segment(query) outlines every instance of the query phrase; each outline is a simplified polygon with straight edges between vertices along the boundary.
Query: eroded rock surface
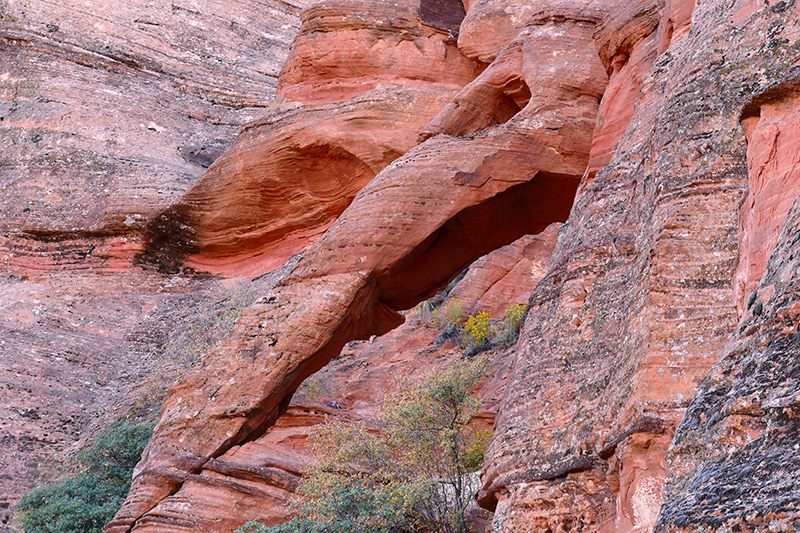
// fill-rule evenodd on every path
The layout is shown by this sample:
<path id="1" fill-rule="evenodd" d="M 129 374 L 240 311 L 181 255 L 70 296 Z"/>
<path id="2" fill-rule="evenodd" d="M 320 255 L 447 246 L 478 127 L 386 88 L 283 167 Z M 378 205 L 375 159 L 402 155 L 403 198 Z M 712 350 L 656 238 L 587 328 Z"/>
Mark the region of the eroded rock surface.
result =
<path id="1" fill-rule="evenodd" d="M 546 114 L 525 112 L 543 102 L 532 98 L 525 109 L 501 126 L 462 138 L 441 133 L 389 165 L 359 193 L 354 201 L 323 236 L 307 249 L 292 272 L 273 290 L 245 312 L 234 333 L 198 367 L 173 386 L 164 405 L 163 416 L 136 472 L 130 496 L 107 531 L 159 531 L 169 527 L 159 514 L 147 514 L 200 471 L 209 460 L 262 435 L 286 409 L 292 393 L 303 380 L 329 362 L 351 340 L 387 332 L 403 322 L 397 310 L 406 309 L 436 292 L 479 256 L 567 217 L 578 180 L 586 168 L 599 100 L 608 79 L 594 48 L 591 22 L 568 20 L 546 21 L 526 28 L 519 37 L 519 49 L 510 51 L 520 59 L 515 73 L 533 88 L 542 83 L 558 89 L 554 95 L 543 96 L 549 107 Z M 461 92 L 466 95 L 492 77 L 492 66 Z M 549 66 L 543 70 L 526 67 L 529 61 Z M 445 111 L 456 122 L 462 121 L 450 110 Z M 264 369 L 262 374 L 252 372 L 253 366 Z M 509 71 L 502 60 L 497 68 Z"/>
<path id="2" fill-rule="evenodd" d="M 750 304 L 722 357 L 702 383 L 679 428 L 670 453 L 670 474 L 665 501 L 655 532 L 670 532 L 726 529 L 749 532 L 762 531 L 793 531 L 800 527 L 800 494 L 800 455 L 797 444 L 800 433 L 798 421 L 798 396 L 800 392 L 800 367 L 798 363 L 798 313 L 800 305 L 796 275 L 798 254 L 796 237 L 800 230 L 797 204 L 795 204 Z"/>
<path id="3" fill-rule="evenodd" d="M 800 510 L 797 493 L 800 459 L 798 451 L 798 325 L 797 249 L 798 237 L 798 207 L 794 166 L 785 160 L 797 149 L 792 140 L 793 122 L 790 117 L 796 112 L 797 77 L 795 67 L 776 58 L 763 64 L 773 82 L 751 96 L 740 118 L 747 136 L 747 163 L 749 192 L 742 206 L 740 222 L 740 261 L 734 287 L 740 322 L 717 363 L 705 378 L 680 425 L 670 453 L 670 472 L 665 501 L 656 531 L 695 531 L 703 528 L 745 531 L 792 531 L 800 527 Z M 742 14 L 750 27 L 775 27 L 783 36 L 794 39 L 800 29 L 795 22 L 786 24 L 783 11 L 765 10 Z M 743 36 L 742 45 L 753 45 Z"/>
<path id="4" fill-rule="evenodd" d="M 630 122 L 610 162 L 580 194 L 571 218 L 564 227 L 551 271 L 534 292 L 525 328 L 485 472 L 485 504 L 497 506 L 494 531 L 651 531 L 659 514 L 671 509 L 667 523 L 693 530 L 737 522 L 717 516 L 727 510 L 714 506 L 688 508 L 679 488 L 670 493 L 661 511 L 665 479 L 693 469 L 671 471 L 674 459 L 666 457 L 673 434 L 697 386 L 723 351 L 737 318 L 731 284 L 739 254 L 736 239 L 738 209 L 748 183 L 745 136 L 738 119 L 755 87 L 766 89 L 792 70 L 783 53 L 769 53 L 768 27 L 780 42 L 794 43 L 794 16 L 789 8 L 761 8 L 752 2 L 702 2 L 690 17 L 688 3 L 666 3 L 653 42 L 631 43 L 632 48 L 654 46 L 658 56 L 643 81 Z M 689 458 L 695 453 L 688 446 L 683 453 Z M 783 497 L 792 498 L 791 492 L 778 490 Z M 698 486 L 696 502 L 703 501 Z M 651 53 L 639 53 L 640 62 Z M 751 510 L 761 505 L 752 499 Z"/>
<path id="5" fill-rule="evenodd" d="M 411 313 L 403 325 L 380 337 L 348 343 L 333 361 L 303 384 L 293 398 L 286 411 L 263 436 L 231 448 L 220 456 L 206 463 L 196 475 L 189 476 L 177 493 L 164 500 L 143 519 L 138 527 L 153 531 L 231 531 L 249 519 L 272 525 L 290 517 L 289 503 L 295 499 L 294 493 L 301 474 L 314 459 L 305 446 L 315 426 L 330 418 L 370 420 L 375 415 L 381 398 L 394 390 L 400 377 L 424 374 L 463 356 L 463 350 L 450 342 L 442 344 L 436 341 L 439 332 L 430 315 L 415 315 Z M 479 259 L 470 268 L 467 274 L 450 292 L 449 299 L 458 299 L 465 310 L 486 310 L 500 320 L 509 306 L 524 301 L 546 271 L 554 247 L 558 224 L 539 235 L 528 235 Z M 478 415 L 477 425 L 484 428 L 492 427 L 508 366 L 503 346 L 492 351 L 493 365 L 480 391 L 484 403 Z"/>
<path id="6" fill-rule="evenodd" d="M 214 46 L 272 4 L 221 20 L 181 5 L 149 6 L 130 24 L 128 4 L 99 8 L 85 20 L 76 6 L 57 5 L 62 24 L 36 2 L 0 4 L 5 64 L 0 69 L 4 227 L 0 258 L 14 276 L 4 277 L 13 366 L 24 402 L 4 399 L 18 454 L 4 468 L 25 468 L 26 433 L 52 427 L 54 414 L 36 403 L 61 370 L 86 381 L 66 413 L 94 401 L 98 414 L 140 375 L 122 376 L 113 364 L 87 373 L 72 370 L 102 351 L 120 355 L 156 308 L 194 303 L 218 281 L 134 270 L 139 259 L 169 272 L 263 273 L 305 249 L 280 271 L 254 282 L 261 292 L 227 338 L 170 389 L 156 433 L 135 473 L 132 492 L 108 532 L 229 531 L 247 518 L 282 521 L 302 467 L 304 439 L 322 415 L 367 417 L 391 370 L 419 371 L 433 360 L 457 355 L 429 345 L 435 332 L 400 313 L 432 295 L 483 253 L 498 251 L 478 261 L 449 297 L 479 311 L 530 301 L 521 338 L 486 386 L 486 420 L 496 417 L 496 433 L 483 470 L 479 503 L 494 512 L 493 532 L 791 531 L 798 528 L 796 237 L 797 14 L 795 3 L 748 0 L 373 1 L 320 2 L 297 20 L 300 4 L 282 4 L 276 51 L 300 30 L 270 106 L 275 73 L 259 57 Z M 333 394 L 324 405 L 294 390 L 324 366 Z M 55 449 L 86 425 L 69 422 L 36 449 Z M 120 359 L 132 366 L 144 352 L 129 352 Z M 529 298 L 528 276 L 543 278 Z M 31 352 L 17 349 L 26 338 L 35 338 Z M 142 107 L 130 105 L 128 94 L 141 94 Z M 70 296 L 95 283 L 83 301 Z M 81 275 L 54 277 L 56 269 Z M 246 123 L 231 149 L 219 156 Z M 74 348 L 56 352 L 54 341 Z"/>
<path id="7" fill-rule="evenodd" d="M 278 74 L 299 26 L 304 0 L 228 3 L 162 2 L 98 2 L 17 0 L 0 2 L 0 271 L 0 531 L 11 531 L 11 512 L 20 495 L 59 472 L 59 467 L 105 423 L 126 413 L 114 405 L 151 370 L 164 342 L 182 316 L 211 294 L 208 280 L 166 277 L 132 266 L 132 260 L 142 246 L 141 231 L 152 218 L 183 195 L 235 138 L 240 127 L 260 115 L 275 95 Z"/>
<path id="8" fill-rule="evenodd" d="M 274 270 L 321 235 L 376 174 L 415 145 L 418 132 L 436 115 L 455 93 L 479 74 L 480 66 L 462 55 L 451 37 L 450 21 L 432 16 L 426 10 L 426 2 L 342 1 L 321 3 L 303 12 L 303 23 L 279 79 L 278 101 L 264 117 L 248 125 L 230 150 L 213 165 L 200 182 L 149 226 L 147 257 L 171 271 L 185 263 L 199 270 L 221 273 L 260 274 Z"/>
<path id="9" fill-rule="evenodd" d="M 231 143 L 242 125 L 258 116 L 274 97 L 278 74 L 296 30 L 303 1 L 239 4 L 232 9 L 209 3 L 204 10 L 181 2 L 125 3 L 40 2 L 33 0 L 0 4 L 0 33 L 3 59 L 0 74 L 0 108 L 2 144 L 0 204 L 2 208 L 3 248 L 2 265 L 21 265 L 37 246 L 51 247 L 39 265 L 63 255 L 66 261 L 91 248 L 128 260 L 131 243 L 108 245 L 107 237 L 135 237 L 158 212 L 175 201 Z"/>

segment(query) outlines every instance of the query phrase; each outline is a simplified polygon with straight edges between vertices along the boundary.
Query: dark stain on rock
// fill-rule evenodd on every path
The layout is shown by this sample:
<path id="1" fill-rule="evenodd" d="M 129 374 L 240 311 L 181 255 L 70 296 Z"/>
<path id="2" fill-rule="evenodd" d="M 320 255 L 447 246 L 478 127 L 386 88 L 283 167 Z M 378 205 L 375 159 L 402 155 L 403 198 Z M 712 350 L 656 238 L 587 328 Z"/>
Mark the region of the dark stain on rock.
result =
<path id="1" fill-rule="evenodd" d="M 186 257 L 198 252 L 199 248 L 193 239 L 195 222 L 190 207 L 180 202 L 163 211 L 148 224 L 143 233 L 145 245 L 142 252 L 136 257 L 136 262 L 143 266 L 149 265 L 154 266 L 161 272 L 167 274 L 174 274 L 180 272 L 183 267 Z"/>
<path id="2" fill-rule="evenodd" d="M 418 15 L 421 21 L 426 25 L 449 32 L 454 40 L 456 39 L 462 22 L 466 15 L 463 4 L 460 0 L 421 0 L 418 10 Z"/>
<path id="3" fill-rule="evenodd" d="M 748 299 L 747 306 L 748 311 L 751 308 L 755 302 L 757 298 L 758 294 L 757 290 L 754 290 L 750 295 Z"/>

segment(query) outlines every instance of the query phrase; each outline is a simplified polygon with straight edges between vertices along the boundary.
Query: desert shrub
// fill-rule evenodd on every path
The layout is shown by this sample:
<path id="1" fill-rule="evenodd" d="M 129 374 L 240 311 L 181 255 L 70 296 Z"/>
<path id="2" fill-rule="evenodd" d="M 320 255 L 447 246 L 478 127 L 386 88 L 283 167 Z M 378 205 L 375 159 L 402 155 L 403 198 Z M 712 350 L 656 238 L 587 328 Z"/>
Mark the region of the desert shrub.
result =
<path id="1" fill-rule="evenodd" d="M 153 424 L 133 424 L 125 422 L 115 422 L 107 427 L 97 438 L 93 445 L 76 456 L 83 471 L 49 485 L 37 489 L 23 497 L 16 509 L 16 514 L 25 533 L 89 533 L 102 532 L 106 523 L 110 521 L 125 499 L 130 488 L 131 474 L 152 434 Z"/>
<path id="2" fill-rule="evenodd" d="M 490 314 L 484 311 L 469 317 L 465 323 L 462 345 L 468 355 L 472 355 L 488 348 L 490 344 L 490 336 L 492 328 L 492 318 Z"/>
<path id="3" fill-rule="evenodd" d="M 464 311 L 462 302 L 457 300 L 450 300 L 440 307 L 433 310 L 431 314 L 433 327 L 445 328 L 449 327 L 460 328 L 463 326 L 463 315 Z"/>
<path id="4" fill-rule="evenodd" d="M 443 308 L 443 312 L 446 322 L 455 326 L 461 326 L 463 322 L 463 302 L 455 300 L 447 303 Z"/>
<path id="5" fill-rule="evenodd" d="M 348 533 L 352 531 L 375 533 L 396 533 L 420 531 L 435 533 L 469 533 L 476 477 L 469 474 L 480 468 L 490 435 L 484 431 L 475 431 L 470 424 L 479 406 L 479 401 L 471 392 L 484 372 L 488 361 L 482 357 L 466 362 L 462 362 L 418 380 L 401 382 L 399 393 L 388 395 L 383 401 L 374 427 L 358 422 L 330 421 L 322 425 L 313 437 L 311 445 L 316 461 L 301 481 L 299 492 L 305 500 L 296 507 L 297 516 L 288 523 L 270 527 L 251 522 L 239 529 L 237 533 Z"/>
<path id="6" fill-rule="evenodd" d="M 495 340 L 498 344 L 503 344 L 507 345 L 512 344 L 519 338 L 519 329 L 520 323 L 527 309 L 526 304 L 519 304 L 508 307 L 505 313 L 503 326 L 500 330 Z"/>
<path id="7" fill-rule="evenodd" d="M 521 321 L 527 308 L 526 304 L 516 304 L 518 305 L 513 305 L 508 308 L 505 313 L 505 321 L 508 328 L 513 329 L 518 328 Z"/>
<path id="8" fill-rule="evenodd" d="M 468 358 L 496 346 L 509 345 L 515 343 L 519 335 L 519 326 L 527 308 L 524 304 L 510 306 L 502 319 L 494 319 L 490 313 L 483 311 L 468 315 L 464 318 L 465 312 L 461 301 L 450 301 L 432 313 L 432 325 L 441 329 L 435 341 L 441 343 L 449 341 L 459 344 Z"/>
<path id="9" fill-rule="evenodd" d="M 435 310 L 432 315 L 432 323 L 434 327 L 440 328 L 440 332 L 437 336 L 436 342 L 441 343 L 448 341 L 461 342 L 464 326 L 463 315 L 464 311 L 462 302 L 455 300 L 447 302 L 438 309 Z"/>

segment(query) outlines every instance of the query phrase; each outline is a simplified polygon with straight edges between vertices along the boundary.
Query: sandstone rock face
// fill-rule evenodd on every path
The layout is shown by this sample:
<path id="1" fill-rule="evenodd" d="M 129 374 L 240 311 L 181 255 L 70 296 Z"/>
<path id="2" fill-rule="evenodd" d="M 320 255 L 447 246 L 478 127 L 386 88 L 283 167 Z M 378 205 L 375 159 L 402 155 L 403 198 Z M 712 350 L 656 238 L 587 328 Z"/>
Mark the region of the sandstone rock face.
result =
<path id="1" fill-rule="evenodd" d="M 149 419 L 157 413 L 157 406 L 147 399 L 179 374 L 181 365 L 200 347 L 189 344 L 205 326 L 219 328 L 215 315 L 218 308 L 228 312 L 249 303 L 252 298 L 246 294 L 233 307 L 227 302 L 234 294 L 221 283 L 178 276 L 169 279 L 152 272 L 113 272 L 77 273 L 66 270 L 62 274 L 32 275 L 4 275 L 1 305 L 0 338 L 1 365 L 0 424 L 3 453 L 0 457 L 0 495 L 4 513 L 10 512 L 21 494 L 73 466 L 72 454 L 86 444 L 106 423 L 132 414 Z M 252 283 L 251 291 L 265 290 L 275 283 L 266 279 Z M 11 517 L 6 513 L 1 530 L 11 532 Z M 183 339 L 179 332 L 181 328 L 189 328 Z"/>
<path id="2" fill-rule="evenodd" d="M 296 27 L 302 1 L 239 4 L 234 10 L 208 4 L 206 13 L 181 2 L 153 2 L 144 7 L 135 2 L 94 3 L 88 12 L 82 3 L 66 1 L 54 4 L 30 0 L 0 5 L 3 55 L 0 116 L 2 120 L 2 223 L 4 238 L 14 234 L 14 242 L 4 242 L 4 248 L 18 249 L 12 258 L 3 257 L 4 264 L 16 264 L 37 243 L 59 242 L 68 260 L 87 238 L 97 247 L 104 248 L 106 236 L 134 236 L 161 210 L 176 200 L 232 141 L 241 125 L 257 117 L 274 96 L 277 75 Z M 47 252 L 50 260 L 59 250 Z"/>
<path id="3" fill-rule="evenodd" d="M 608 80 L 591 41 L 594 25 L 582 20 L 544 21 L 520 34 L 516 73 L 531 86 L 551 86 L 555 92 L 530 101 L 527 107 L 505 124 L 463 138 L 441 133 L 389 165 L 358 194 L 355 200 L 323 236 L 308 248 L 291 273 L 273 290 L 245 312 L 231 337 L 170 389 L 158 427 L 134 475 L 131 494 L 107 531 L 164 531 L 176 525 L 157 508 L 203 468 L 209 461 L 234 447 L 259 438 L 286 409 L 292 393 L 303 380 L 329 362 L 351 340 L 384 333 L 403 322 L 396 310 L 406 309 L 436 292 L 478 256 L 567 217 L 579 178 L 586 167 L 599 99 Z M 451 109 L 434 124 L 463 123 Z M 468 95 L 485 82 L 483 75 L 461 92 Z M 529 60 L 548 67 L 540 70 L 526 66 Z M 527 113 L 541 105 L 547 113 Z M 252 373 L 253 366 L 264 369 L 263 373 Z M 497 67 L 507 72 L 505 61 Z"/>
<path id="4" fill-rule="evenodd" d="M 152 367 L 177 321 L 213 291 L 209 281 L 167 277 L 133 268 L 132 260 L 142 246 L 141 232 L 149 220 L 180 197 L 235 138 L 240 127 L 260 115 L 275 95 L 278 74 L 300 22 L 304 0 L 228 3 L 161 2 L 97 2 L 14 0 L 0 4 L 0 301 L 0 531 L 11 531 L 11 511 L 21 494 L 59 470 L 58 465 L 110 420 L 126 413 L 113 407 Z"/>
<path id="5" fill-rule="evenodd" d="M 438 3 L 431 0 L 411 1 L 401 3 L 385 1 L 369 2 L 344 0 L 335 2 L 322 2 L 303 12 L 301 31 L 293 45 L 291 54 L 281 73 L 278 89 L 279 96 L 306 104 L 317 104 L 343 101 L 383 85 L 416 85 L 457 90 L 473 80 L 479 72 L 477 65 L 462 55 L 450 33 L 458 28 L 465 13 L 457 0 L 441 2 L 444 14 L 449 14 L 454 20 L 438 17 L 430 9 Z"/>
<path id="6" fill-rule="evenodd" d="M 504 47 L 511 42 L 526 25 L 534 12 L 546 6 L 547 2 L 532 0 L 515 0 L 511 2 L 499 2 L 491 0 L 475 0 L 470 3 L 467 15 L 461 26 L 459 37 L 459 49 L 467 56 L 488 64 L 493 62 Z"/>
<path id="7" fill-rule="evenodd" d="M 438 332 L 431 324 L 430 316 L 409 316 L 406 323 L 383 336 L 367 341 L 351 341 L 334 360 L 300 387 L 283 415 L 260 437 L 229 449 L 226 453 L 207 462 L 198 473 L 187 477 L 178 492 L 166 499 L 139 521 L 136 530 L 157 531 L 231 531 L 246 521 L 257 520 L 266 524 L 280 523 L 289 517 L 291 503 L 300 476 L 313 459 L 305 445 L 314 427 L 329 418 L 368 420 L 374 416 L 379 402 L 384 395 L 394 390 L 401 376 L 421 375 L 462 356 L 462 350 L 452 344 L 435 343 Z M 555 243 L 557 224 L 541 234 L 526 236 L 481 258 L 472 265 L 468 273 L 451 291 L 450 297 L 459 299 L 465 309 L 487 310 L 500 319 L 508 306 L 519 301 L 514 295 L 528 294 L 544 274 Z M 504 353 L 496 352 L 490 379 L 480 389 L 484 404 L 478 415 L 478 425 L 491 428 L 499 401 L 497 394 L 502 385 L 508 365 Z"/>
<path id="8" fill-rule="evenodd" d="M 485 471 L 484 502 L 497 506 L 494 531 L 651 531 L 659 518 L 662 530 L 697 530 L 738 525 L 737 519 L 725 513 L 737 507 L 745 516 L 761 505 L 754 490 L 748 504 L 737 490 L 727 508 L 708 496 L 716 463 L 692 459 L 703 440 L 698 431 L 693 442 L 667 456 L 673 433 L 698 385 L 723 350 L 737 318 L 731 286 L 737 260 L 737 211 L 747 185 L 745 136 L 738 119 L 752 90 L 769 87 L 791 70 L 782 53 L 758 53 L 769 48 L 766 28 L 773 27 L 780 42 L 794 43 L 794 17 L 789 6 L 759 9 L 754 3 L 702 2 L 690 17 L 685 3 L 667 3 L 656 33 L 660 52 L 644 82 L 626 132 L 608 165 L 580 194 L 562 233 L 549 276 L 536 289 L 498 422 L 498 430 Z M 662 510 L 666 476 L 685 481 L 668 490 Z M 708 404 L 696 416 L 716 418 Z M 720 452 L 722 442 L 709 438 L 709 448 Z M 792 499 L 792 490 L 778 488 L 779 497 Z M 682 454 L 687 464 L 674 469 Z"/>
<path id="9" fill-rule="evenodd" d="M 610 77 L 609 85 L 603 97 L 598 124 L 593 137 L 590 161 L 582 187 L 586 187 L 593 179 L 596 172 L 609 164 L 618 143 L 627 129 L 644 77 L 650 70 L 659 52 L 660 34 L 656 31 L 663 13 L 664 2 L 659 0 L 648 2 L 630 2 L 618 4 L 601 23 L 594 35 L 599 54 Z"/>
<path id="10" fill-rule="evenodd" d="M 544 276 L 549 268 L 552 254 L 561 224 L 554 223 L 538 234 L 526 236 L 483 257 L 472 264 L 461 282 L 449 293 L 447 300 L 461 302 L 465 309 L 474 309 L 488 312 L 496 317 L 502 317 L 509 306 L 514 305 L 525 304 L 532 290 Z"/>
<path id="11" fill-rule="evenodd" d="M 378 172 L 414 146 L 417 134 L 457 91 L 478 75 L 478 65 L 461 55 L 449 34 L 448 22 L 433 17 L 425 10 L 426 2 L 341 2 L 323 3 L 305 11 L 301 29 L 279 79 L 278 102 L 264 118 L 249 124 L 232 148 L 211 167 L 201 181 L 150 225 L 147 256 L 168 269 L 175 269 L 177 263 L 212 272 L 259 274 L 273 270 L 321 235 Z"/>
<path id="12" fill-rule="evenodd" d="M 733 284 L 740 320 L 718 362 L 703 381 L 678 430 L 670 455 L 672 464 L 665 502 L 656 531 L 693 531 L 705 527 L 745 531 L 791 531 L 800 526 L 800 510 L 797 505 L 798 467 L 798 430 L 797 289 L 796 269 L 798 217 L 793 166 L 784 159 L 796 151 L 790 118 L 796 109 L 796 64 L 787 64 L 783 52 L 763 55 L 759 64 L 771 82 L 753 85 L 754 90 L 736 103 L 744 109 L 740 117 L 747 139 L 747 167 L 749 191 L 742 206 L 740 220 L 740 261 Z M 774 28 L 775 37 L 792 44 L 798 32 L 795 6 L 785 9 L 743 9 L 733 14 L 732 21 L 718 29 L 720 39 L 734 35 L 733 49 L 744 59 L 754 49 L 770 47 L 755 35 L 738 33 L 738 28 Z M 736 74 L 746 83 L 756 75 L 746 70 Z M 708 21 L 716 21 L 715 12 L 703 13 Z"/>
<path id="13" fill-rule="evenodd" d="M 798 450 L 798 370 L 798 291 L 796 274 L 797 264 L 798 207 L 795 203 L 769 262 L 750 303 L 722 357 L 702 383 L 679 428 L 670 455 L 673 462 L 666 491 L 666 499 L 656 531 L 695 531 L 709 528 L 745 531 L 793 531 L 800 527 L 800 510 L 798 506 L 798 476 L 800 461 Z"/>
<path id="14" fill-rule="evenodd" d="M 798 7 L 791 1 L 721 0 L 639 0 L 319 2 L 299 16 L 301 3 L 211 6 L 226 17 L 209 17 L 197 6 L 102 4 L 88 15 L 66 2 L 53 7 L 33 2 L 0 3 L 0 107 L 3 295 L 2 440 L 15 450 L 0 459 L 3 472 L 18 471 L 0 503 L 12 502 L 49 465 L 29 459 L 81 443 L 87 427 L 153 368 L 181 308 L 212 299 L 224 281 L 185 275 L 193 269 L 226 274 L 274 272 L 246 284 L 259 294 L 226 338 L 169 389 L 157 429 L 134 475 L 132 492 L 108 532 L 229 531 L 248 518 L 283 521 L 306 456 L 304 439 L 323 416 L 369 417 L 394 372 L 416 373 L 458 354 L 456 349 L 431 345 L 435 331 L 402 313 L 443 288 L 468 265 L 473 265 L 448 298 L 499 315 L 510 304 L 530 302 L 520 340 L 511 352 L 496 355 L 496 375 L 484 384 L 483 424 L 495 420 L 496 433 L 482 472 L 481 506 L 494 511 L 492 532 L 792 531 L 799 528 L 797 428 L 798 218 L 796 156 Z M 316 397 L 300 385 L 317 371 L 327 396 Z M 46 406 L 50 388 L 69 399 L 58 413 Z M 287 55 L 274 100 L 275 73 Z M 108 353 L 114 361 L 90 366 Z M 116 409 L 128 409 L 132 392 Z M 284 46 L 299 31 L 290 53 Z"/>
<path id="15" fill-rule="evenodd" d="M 748 162 L 749 190 L 740 213 L 739 243 L 740 257 L 734 282 L 735 299 L 740 316 L 745 313 L 748 299 L 766 268 L 767 261 L 775 246 L 790 209 L 800 190 L 793 156 L 797 151 L 797 138 L 795 114 L 799 105 L 794 85 L 783 84 L 757 97 L 747 108 L 742 123 L 748 138 Z"/>
<path id="16" fill-rule="evenodd" d="M 153 306 L 163 301 L 167 295 L 157 293 L 161 280 L 132 274 L 113 279 L 100 275 L 88 275 L 79 281 L 69 274 L 36 281 L 7 274 L 2 277 L 2 319 L 0 323 L 0 384 L 0 440 L 3 452 L 0 456 L 0 502 L 3 506 L 1 531 L 10 531 L 11 521 L 8 512 L 18 500 L 20 493 L 30 491 L 38 477 L 49 473 L 57 465 L 59 452 L 68 452 L 94 430 L 126 388 L 140 380 L 145 372 L 132 334 L 136 324 Z M 140 335 L 141 347 L 145 352 L 148 343 Z"/>
<path id="17" fill-rule="evenodd" d="M 452 93 L 448 90 L 395 87 L 375 90 L 342 104 L 298 107 L 290 105 L 278 106 L 263 119 L 249 124 L 228 152 L 222 155 L 195 186 L 174 205 L 161 214 L 148 228 L 148 245 L 144 256 L 167 270 L 175 270 L 186 264 L 198 270 L 218 273 L 255 275 L 274 270 L 321 235 L 349 204 L 361 188 L 384 167 L 414 145 L 417 134 L 431 116 L 444 106 Z"/>

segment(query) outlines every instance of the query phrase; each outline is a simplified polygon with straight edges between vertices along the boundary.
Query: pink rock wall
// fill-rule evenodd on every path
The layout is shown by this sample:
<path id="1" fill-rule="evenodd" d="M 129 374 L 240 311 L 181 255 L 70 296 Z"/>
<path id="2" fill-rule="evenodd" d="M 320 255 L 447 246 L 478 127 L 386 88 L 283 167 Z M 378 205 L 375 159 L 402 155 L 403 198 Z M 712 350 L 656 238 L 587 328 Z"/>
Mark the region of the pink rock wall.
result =
<path id="1" fill-rule="evenodd" d="M 740 211 L 739 244 L 739 261 L 734 281 L 734 295 L 740 316 L 744 315 L 748 305 L 748 299 L 763 274 L 795 198 L 800 194 L 800 177 L 796 162 L 799 100 L 793 89 L 786 89 L 785 92 L 766 96 L 764 101 L 757 100 L 748 106 L 742 121 L 748 140 L 747 158 L 749 182 L 749 190 Z"/>
<path id="2" fill-rule="evenodd" d="M 20 495 L 72 465 L 70 457 L 107 422 L 126 413 L 114 406 L 152 370 L 168 335 L 183 315 L 206 298 L 213 299 L 213 283 L 138 270 L 132 260 L 142 248 L 142 231 L 152 218 L 179 198 L 235 138 L 241 126 L 260 115 L 275 95 L 278 74 L 299 24 L 303 0 L 284 2 L 93 2 L 20 0 L 0 3 L 0 272 L 0 532 L 12 531 L 12 510 Z"/>
<path id="3" fill-rule="evenodd" d="M 403 321 L 395 310 L 408 308 L 434 293 L 480 255 L 567 217 L 578 179 L 586 167 L 599 99 L 608 80 L 592 42 L 593 25 L 584 22 L 542 20 L 521 35 L 523 58 L 551 67 L 540 71 L 523 60 L 522 73 L 532 86 L 551 86 L 556 91 L 541 98 L 550 106 L 546 113 L 532 114 L 527 109 L 538 109 L 534 101 L 507 123 L 463 139 L 440 134 L 389 165 L 359 193 L 354 201 L 323 236 L 308 248 L 290 274 L 270 293 L 245 312 L 234 333 L 171 389 L 159 424 L 136 472 L 129 498 L 107 531 L 157 531 L 173 526 L 159 508 L 214 457 L 261 436 L 286 409 L 289 396 L 302 381 L 332 359 L 349 340 L 385 333 Z M 553 49 L 567 50 L 563 58 L 552 55 Z M 263 374 L 252 372 L 253 364 L 267 370 Z"/>
<path id="4" fill-rule="evenodd" d="M 399 312 L 430 296 L 483 253 L 500 250 L 476 264 L 456 295 L 474 307 L 501 310 L 503 300 L 528 301 L 514 285 L 534 268 L 544 277 L 532 294 L 521 340 L 485 388 L 497 432 L 482 474 L 481 504 L 496 511 L 492 531 L 660 531 L 796 529 L 796 430 L 794 243 L 794 140 L 797 9 L 792 3 L 718 0 L 513 2 L 424 0 L 399 4 L 325 3 L 308 11 L 278 88 L 280 100 L 259 119 L 261 69 L 208 45 L 208 57 L 191 55 L 208 42 L 185 28 L 217 24 L 186 7 L 144 10 L 148 17 L 120 24 L 73 17 L 62 5 L 66 31 L 37 3 L 2 6 L 3 53 L 12 66 L 1 72 L 4 186 L 7 223 L 0 258 L 14 275 L 8 277 L 11 378 L 28 388 L 3 400 L 17 454 L 3 468 L 25 465 L 25 433 L 49 430 L 55 418 L 37 405 L 58 369 L 87 384 L 64 411 L 76 414 L 84 400 L 108 406 L 132 381 L 111 364 L 100 372 L 74 372 L 75 363 L 94 359 L 98 346 L 120 355 L 158 306 L 177 305 L 173 290 L 192 303 L 217 282 L 133 271 L 132 256 L 154 262 L 165 271 L 265 272 L 303 248 L 306 252 L 258 286 L 263 293 L 227 338 L 170 389 L 156 434 L 135 474 L 133 491 L 108 531 L 230 530 L 246 516 L 280 521 L 297 480 L 303 440 L 325 406 L 288 401 L 303 380 L 335 359 L 326 372 L 358 376 L 339 391 L 357 415 L 366 415 L 390 368 L 422 368 L 434 355 L 427 343 L 432 332 L 410 323 L 366 346 L 348 343 L 390 331 L 405 319 Z M 168 126 L 129 107 L 103 115 L 138 89 L 148 109 L 163 107 Z M 181 46 L 164 45 L 143 30 L 152 26 L 173 31 Z M 236 93 L 236 81 L 214 67 L 216 54 L 247 80 Z M 91 100 L 93 82 L 61 84 L 88 76 L 112 92 Z M 70 294 L 103 278 L 97 289 L 75 306 Z M 372 370 L 352 370 L 349 354 L 360 350 Z M 39 438 L 36 450 L 60 449 L 67 430 L 50 442 Z M 228 153 L 216 158 L 244 122 L 249 124 Z M 108 31 L 108 47 L 89 38 L 98 27 Z M 93 326 L 90 321 L 112 302 L 119 306 Z M 42 335 L 30 353 L 18 349 L 33 335 Z M 99 334 L 94 344 L 78 338 L 81 328 Z M 61 339 L 77 353 L 56 351 L 52 339 Z M 142 120 L 112 126 L 126 111 Z M 532 237 L 557 220 L 565 226 Z M 119 4 L 122 23 L 133 8 Z M 81 274 L 55 279 L 57 269 Z M 135 365 L 133 351 L 121 359 Z"/>
<path id="5" fill-rule="evenodd" d="M 688 32 L 655 59 L 656 44 L 668 29 L 656 3 L 636 9 L 626 3 L 635 19 L 627 25 L 635 37 L 626 46 L 640 61 L 639 72 L 646 72 L 625 135 L 618 142 L 611 162 L 580 190 L 571 219 L 565 225 L 549 276 L 535 291 L 505 401 L 498 416 L 498 430 L 484 472 L 486 505 L 497 505 L 496 531 L 649 531 L 654 527 L 669 466 L 666 456 L 674 432 L 697 385 L 724 346 L 735 320 L 730 283 L 738 252 L 735 241 L 736 215 L 744 183 L 735 158 L 729 163 L 705 153 L 705 131 L 720 132 L 722 122 L 730 152 L 742 154 L 743 140 L 732 117 L 704 114 L 705 82 L 699 77 L 685 80 L 675 69 L 693 72 Z M 632 98 L 617 88 L 613 68 L 606 110 L 617 104 L 629 111 Z M 601 50 L 601 57 L 614 58 L 615 40 L 605 37 L 602 30 L 596 34 L 612 51 Z M 703 117 L 685 129 L 680 114 L 690 110 Z M 625 42 L 625 35 L 615 35 L 616 42 Z"/>

